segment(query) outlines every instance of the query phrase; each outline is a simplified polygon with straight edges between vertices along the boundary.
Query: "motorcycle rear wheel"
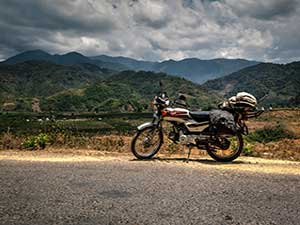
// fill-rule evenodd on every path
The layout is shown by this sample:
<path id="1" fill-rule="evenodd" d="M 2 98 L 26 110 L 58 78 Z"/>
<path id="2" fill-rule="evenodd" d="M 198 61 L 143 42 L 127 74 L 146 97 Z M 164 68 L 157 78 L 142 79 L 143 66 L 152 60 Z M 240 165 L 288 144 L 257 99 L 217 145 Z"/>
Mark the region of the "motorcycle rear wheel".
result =
<path id="1" fill-rule="evenodd" d="M 158 128 L 153 126 L 154 127 L 148 127 L 144 128 L 141 130 L 139 130 L 133 139 L 131 143 L 131 150 L 135 157 L 139 159 L 149 159 L 153 157 L 159 150 L 160 149 L 163 142 L 163 134 L 162 130 Z"/>
<path id="2" fill-rule="evenodd" d="M 226 139 L 230 141 L 230 145 L 227 150 L 226 148 L 225 150 L 215 146 L 207 145 L 207 153 L 214 159 L 219 162 L 230 162 L 236 159 L 241 153 L 243 149 L 243 139 L 241 133 L 238 133 L 229 138 Z"/>

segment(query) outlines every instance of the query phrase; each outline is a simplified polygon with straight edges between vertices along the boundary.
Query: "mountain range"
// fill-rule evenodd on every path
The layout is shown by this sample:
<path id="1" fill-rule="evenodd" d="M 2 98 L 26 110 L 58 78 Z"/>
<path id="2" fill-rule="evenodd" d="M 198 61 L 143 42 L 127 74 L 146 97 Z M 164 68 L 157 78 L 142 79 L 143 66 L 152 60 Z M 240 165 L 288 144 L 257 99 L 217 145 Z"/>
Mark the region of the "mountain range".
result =
<path id="1" fill-rule="evenodd" d="M 168 60 L 160 62 L 145 61 L 124 57 L 115 57 L 103 55 L 88 57 L 76 52 L 72 52 L 62 55 L 56 54 L 52 55 L 42 50 L 34 50 L 21 53 L 6 60 L 1 63 L 10 65 L 31 60 L 41 60 L 63 65 L 70 65 L 86 63 L 95 65 L 101 68 L 106 68 L 118 71 L 130 70 L 139 71 L 163 72 L 168 74 L 185 78 L 199 84 L 204 83 L 205 81 L 223 76 L 239 70 L 246 67 L 258 64 L 258 62 L 241 59 L 219 59 L 203 60 L 196 58 L 188 58 L 178 61 L 172 60 Z"/>
<path id="2" fill-rule="evenodd" d="M 132 70 L 138 70 L 159 72 L 163 72 L 172 75 L 183 77 L 192 81 L 196 83 L 202 83 L 208 80 L 220 77 L 231 73 L 239 70 L 246 67 L 258 64 L 258 62 L 254 61 L 250 61 L 243 59 L 223 59 L 225 58 L 207 60 L 203 60 L 196 58 L 188 58 L 181 60 L 177 61 L 173 60 L 168 60 L 160 62 L 154 62 L 134 60 L 134 59 L 123 57 L 114 57 L 104 55 L 93 57 L 91 58 L 107 62 L 123 64 Z"/>
<path id="3" fill-rule="evenodd" d="M 208 109 L 216 106 L 219 101 L 232 96 L 241 91 L 245 91 L 255 95 L 262 105 L 297 107 L 300 106 L 300 61 L 287 64 L 261 63 L 253 62 L 254 64 L 215 79 L 212 79 L 218 73 L 214 73 L 206 79 L 211 79 L 201 84 L 191 82 L 191 74 L 188 79 L 184 76 L 174 74 L 180 71 L 189 70 L 194 67 L 199 68 L 199 74 L 208 74 L 216 68 L 215 64 L 226 65 L 226 71 L 237 69 L 241 64 L 245 66 L 251 61 L 219 59 L 210 60 L 186 59 L 179 61 L 171 60 L 160 62 L 141 61 L 124 57 L 99 56 L 89 57 L 73 52 L 63 55 L 54 55 L 38 50 L 20 54 L 10 58 L 0 64 L 0 106 L 5 109 L 4 105 L 8 105 L 15 110 L 24 111 L 30 111 L 33 99 L 39 99 L 42 111 L 102 112 L 113 111 L 147 111 L 151 100 L 159 91 L 159 81 L 163 81 L 166 90 L 173 100 L 179 92 L 186 95 L 192 108 L 197 109 Z M 157 71 L 173 71 L 174 75 L 161 72 L 153 72 L 153 67 Z"/>
<path id="4" fill-rule="evenodd" d="M 112 62 L 106 62 L 95 59 L 91 59 L 77 52 L 70 52 L 66 54 L 61 55 L 57 54 L 52 55 L 44 51 L 40 50 L 34 50 L 32 51 L 27 51 L 9 58 L 6 60 L 2 62 L 2 64 L 11 65 L 12 65 L 23 62 L 36 60 L 34 61 L 44 61 L 51 62 L 56 64 L 65 65 L 87 64 L 90 64 L 95 65 L 101 68 L 104 68 L 116 70 L 125 70 L 129 69 L 129 68 L 121 64 Z"/>

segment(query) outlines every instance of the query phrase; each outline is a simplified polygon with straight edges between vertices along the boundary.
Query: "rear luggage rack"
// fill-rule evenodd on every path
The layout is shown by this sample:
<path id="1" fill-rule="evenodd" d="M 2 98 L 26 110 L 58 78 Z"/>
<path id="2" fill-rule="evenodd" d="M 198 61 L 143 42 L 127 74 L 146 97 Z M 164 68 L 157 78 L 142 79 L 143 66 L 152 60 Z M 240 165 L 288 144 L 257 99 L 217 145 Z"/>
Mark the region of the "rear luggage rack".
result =
<path id="1" fill-rule="evenodd" d="M 263 109 L 262 109 L 252 112 L 245 112 L 244 116 L 247 118 L 254 118 L 259 116 L 266 111 Z"/>

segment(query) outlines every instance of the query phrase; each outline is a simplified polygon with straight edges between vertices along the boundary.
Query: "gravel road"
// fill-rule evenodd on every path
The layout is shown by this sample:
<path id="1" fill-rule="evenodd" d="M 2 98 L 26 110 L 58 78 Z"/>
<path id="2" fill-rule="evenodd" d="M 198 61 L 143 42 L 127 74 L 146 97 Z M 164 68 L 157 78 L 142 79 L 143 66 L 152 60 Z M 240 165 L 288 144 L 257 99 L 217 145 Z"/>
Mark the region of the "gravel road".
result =
<path id="1" fill-rule="evenodd" d="M 208 159 L 197 159 L 186 163 L 179 157 L 172 158 L 162 157 L 154 160 L 146 161 L 133 160 L 133 156 L 83 156 L 61 155 L 44 156 L 34 155 L 0 154 L 0 224 L 104 224 L 135 224 L 209 224 L 213 225 L 230 224 L 276 224 L 281 225 L 300 224 L 300 164 L 288 162 L 246 158 L 242 158 L 230 164 L 220 164 Z"/>

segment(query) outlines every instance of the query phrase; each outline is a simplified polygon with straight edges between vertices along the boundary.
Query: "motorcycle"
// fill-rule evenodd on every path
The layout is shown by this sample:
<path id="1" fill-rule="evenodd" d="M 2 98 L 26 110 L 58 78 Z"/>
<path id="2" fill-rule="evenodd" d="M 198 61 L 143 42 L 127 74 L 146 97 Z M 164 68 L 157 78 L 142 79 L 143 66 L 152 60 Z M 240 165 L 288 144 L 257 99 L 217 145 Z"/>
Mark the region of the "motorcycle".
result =
<path id="1" fill-rule="evenodd" d="M 152 122 L 144 123 L 137 127 L 137 132 L 131 142 L 131 150 L 135 157 L 139 159 L 150 159 L 159 151 L 164 141 L 164 129 L 162 125 L 163 121 L 169 123 L 171 127 L 167 134 L 168 138 L 176 144 L 180 144 L 189 147 L 187 161 L 189 160 L 191 149 L 195 147 L 201 150 L 206 150 L 209 156 L 220 162 L 229 162 L 234 160 L 241 154 L 243 147 L 243 139 L 242 135 L 248 135 L 248 129 L 245 122 L 247 119 L 261 115 L 265 111 L 256 109 L 257 102 L 254 96 L 245 92 L 238 93 L 237 96 L 232 97 L 219 105 L 217 110 L 207 111 L 190 111 L 186 102 L 185 95 L 180 95 L 171 106 L 166 92 L 161 91 L 161 93 L 153 99 L 152 104 L 154 111 Z"/>

